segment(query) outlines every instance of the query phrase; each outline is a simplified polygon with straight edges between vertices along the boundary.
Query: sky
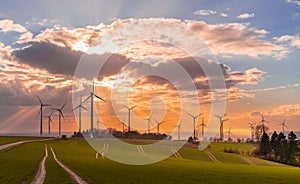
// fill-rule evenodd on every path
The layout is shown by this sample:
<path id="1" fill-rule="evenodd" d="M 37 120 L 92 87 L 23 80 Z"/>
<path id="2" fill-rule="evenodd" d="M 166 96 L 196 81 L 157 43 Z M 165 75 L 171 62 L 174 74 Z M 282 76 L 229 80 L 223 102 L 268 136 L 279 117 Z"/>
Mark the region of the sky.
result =
<path id="1" fill-rule="evenodd" d="M 300 52 L 300 0 L 281 0 L 251 1 L 233 0 L 229 1 L 205 0 L 201 1 L 167 0 L 141 1 L 133 0 L 89 1 L 85 2 L 72 0 L 58 1 L 42 1 L 34 0 L 20 1 L 0 1 L 0 133 L 26 133 L 39 131 L 39 102 L 36 96 L 40 96 L 43 102 L 50 103 L 55 109 L 67 102 L 64 112 L 63 131 L 70 132 L 77 130 L 78 112 L 71 110 L 78 105 L 80 94 L 85 100 L 91 89 L 91 81 L 93 77 L 85 77 L 93 72 L 100 64 L 102 67 L 95 77 L 96 94 L 106 99 L 106 103 L 96 100 L 95 104 L 99 117 L 95 117 L 95 123 L 101 120 L 102 126 L 122 129 L 121 121 L 127 122 L 127 112 L 122 105 L 138 105 L 133 111 L 132 127 L 142 132 L 147 130 L 146 118 L 153 114 L 153 123 L 150 131 L 156 131 L 156 121 L 163 121 L 160 131 L 168 133 L 175 131 L 180 119 L 188 128 L 182 130 L 189 132 L 193 120 L 186 113 L 197 114 L 202 113 L 209 133 L 217 134 L 218 119 L 213 115 L 227 112 L 227 120 L 224 125 L 224 131 L 230 128 L 234 137 L 250 137 L 250 129 L 248 123 L 258 123 L 264 115 L 271 130 L 281 131 L 280 123 L 286 118 L 287 130 L 299 131 L 300 105 L 300 65 L 299 60 Z M 89 129 L 89 112 L 83 112 L 84 129 Z M 57 112 L 52 117 L 52 131 L 57 132 Z M 224 84 L 212 87 L 209 78 L 214 81 L 223 80 Z M 213 110 L 214 103 L 221 105 L 227 108 Z M 43 128 L 47 132 L 47 120 L 45 116 Z M 43 112 L 47 115 L 52 112 L 48 107 Z M 84 63 L 84 55 L 91 64 Z M 89 108 L 89 101 L 84 105 Z M 214 68 L 222 74 L 215 73 Z M 203 64 L 198 67 L 197 62 Z M 201 123 L 202 117 L 197 122 Z"/>

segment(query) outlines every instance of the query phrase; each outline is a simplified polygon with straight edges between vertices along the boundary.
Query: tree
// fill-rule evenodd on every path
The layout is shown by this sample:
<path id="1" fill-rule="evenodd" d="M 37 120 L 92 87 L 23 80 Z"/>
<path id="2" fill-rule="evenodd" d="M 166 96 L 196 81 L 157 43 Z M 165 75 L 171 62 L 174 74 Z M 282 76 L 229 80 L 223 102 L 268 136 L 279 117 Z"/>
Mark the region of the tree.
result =
<path id="1" fill-rule="evenodd" d="M 261 140 L 263 133 L 263 128 L 262 124 L 255 126 L 254 133 L 256 140 Z M 269 128 L 268 127 L 264 125 L 265 132 L 268 132 Z"/>
<path id="2" fill-rule="evenodd" d="M 278 140 L 279 148 L 278 146 L 279 152 L 279 158 L 280 162 L 285 163 L 287 163 L 287 148 L 288 144 L 287 143 L 286 136 L 281 132 L 278 136 Z"/>
<path id="3" fill-rule="evenodd" d="M 272 150 L 273 150 L 274 155 L 274 159 L 277 160 L 278 160 L 280 149 L 280 144 L 278 140 L 278 135 L 276 131 L 275 130 L 271 137 L 270 145 Z"/>
<path id="4" fill-rule="evenodd" d="M 287 156 L 287 163 L 290 164 L 294 165 L 296 161 L 296 157 L 298 154 L 299 150 L 298 146 L 297 137 L 292 130 L 288 135 L 288 139 Z"/>
<path id="5" fill-rule="evenodd" d="M 260 155 L 262 155 L 266 156 L 270 153 L 271 149 L 269 137 L 267 133 L 265 132 L 264 132 L 261 138 L 260 146 L 259 151 Z"/>

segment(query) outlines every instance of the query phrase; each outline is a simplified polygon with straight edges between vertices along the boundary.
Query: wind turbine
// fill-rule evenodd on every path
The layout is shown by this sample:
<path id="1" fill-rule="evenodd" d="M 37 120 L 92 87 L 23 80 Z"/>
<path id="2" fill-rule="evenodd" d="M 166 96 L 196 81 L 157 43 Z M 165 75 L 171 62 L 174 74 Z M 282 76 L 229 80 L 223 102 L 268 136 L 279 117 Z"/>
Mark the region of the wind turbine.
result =
<path id="1" fill-rule="evenodd" d="M 81 109 L 85 109 L 87 111 L 89 110 L 83 106 L 82 103 L 82 93 L 80 99 L 80 104 L 71 111 L 76 111 L 74 110 L 79 109 L 79 132 L 81 133 L 82 128 L 81 130 L 81 123 L 82 125 L 81 120 Z"/>
<path id="2" fill-rule="evenodd" d="M 258 123 L 262 123 L 263 129 L 263 133 L 265 133 L 265 127 L 264 123 L 267 122 L 265 123 L 270 123 L 264 119 L 264 115 L 262 113 L 262 120 Z"/>
<path id="3" fill-rule="evenodd" d="M 232 139 L 231 138 L 232 132 L 231 131 L 231 127 L 229 127 L 229 130 L 224 133 L 227 133 L 228 135 L 228 140 Z"/>
<path id="4" fill-rule="evenodd" d="M 125 120 L 123 120 L 123 122 L 122 120 L 120 124 L 122 124 L 122 133 L 124 134 L 125 133 L 125 129 L 126 123 L 125 125 Z"/>
<path id="5" fill-rule="evenodd" d="M 178 140 L 180 140 L 180 136 L 181 126 L 181 122 L 177 125 L 178 131 Z"/>
<path id="6" fill-rule="evenodd" d="M 93 79 L 92 91 L 88 97 L 89 98 L 87 98 L 82 102 L 85 103 L 90 97 L 91 101 L 91 105 L 90 109 L 91 107 L 90 112 L 91 112 L 90 123 L 91 128 L 90 137 L 93 138 L 93 119 L 94 103 L 94 97 L 99 98 L 97 99 L 104 101 L 102 102 L 106 102 L 105 100 L 95 94 L 95 86 L 94 82 L 95 83 Z"/>
<path id="7" fill-rule="evenodd" d="M 44 116 L 48 118 L 48 133 L 50 136 L 50 131 L 51 127 L 50 129 L 50 124 L 52 120 L 51 117 L 53 113 L 53 110 L 49 116 Z"/>
<path id="8" fill-rule="evenodd" d="M 251 129 L 251 140 L 253 144 L 254 141 L 254 127 L 255 127 L 254 123 L 247 123 L 251 126 L 249 126 Z"/>
<path id="9" fill-rule="evenodd" d="M 201 135 L 201 139 L 204 140 L 204 127 L 206 127 L 205 123 L 204 122 L 204 117 L 202 117 L 202 121 L 200 125 L 199 125 L 202 129 Z"/>
<path id="10" fill-rule="evenodd" d="M 286 127 L 287 129 L 286 123 L 286 119 L 284 119 L 282 123 L 278 124 L 282 126 L 282 132 L 284 135 L 285 129 Z"/>
<path id="11" fill-rule="evenodd" d="M 157 133 L 159 136 L 159 131 L 160 129 L 159 128 L 160 124 L 164 123 L 162 122 L 164 121 L 158 122 L 160 121 L 155 120 L 157 124 Z"/>
<path id="12" fill-rule="evenodd" d="M 199 115 L 194 116 L 191 114 L 186 112 L 187 114 L 193 118 L 194 131 L 193 134 L 195 140 L 196 136 L 196 119 L 204 113 L 200 113 Z"/>
<path id="13" fill-rule="evenodd" d="M 226 121 L 230 120 L 228 119 L 224 119 L 226 120 L 222 119 L 227 115 L 225 112 L 225 114 L 221 116 L 215 115 L 220 121 L 220 141 L 223 141 L 224 139 L 223 122 L 224 123 Z"/>
<path id="14" fill-rule="evenodd" d="M 148 135 L 150 132 L 150 125 L 152 114 L 152 112 L 149 117 L 143 120 L 147 120 L 148 124 Z"/>
<path id="15" fill-rule="evenodd" d="M 39 97 L 38 95 L 37 97 L 40 103 L 40 108 L 39 112 L 40 116 L 40 135 L 44 134 L 43 133 L 43 127 L 42 129 L 43 123 L 42 124 L 43 117 L 43 112 L 42 114 L 43 110 L 43 107 L 46 106 L 52 106 L 49 104 L 44 104 Z"/>
<path id="16" fill-rule="evenodd" d="M 130 114 L 131 110 L 137 106 L 137 105 L 130 107 L 123 105 L 128 111 L 128 133 L 130 133 Z"/>
<path id="17" fill-rule="evenodd" d="M 67 102 L 67 100 L 62 106 L 61 108 L 50 108 L 57 111 L 58 111 L 59 117 L 59 137 L 61 134 L 61 117 L 65 118 L 64 117 L 63 112 L 62 111 L 65 106 Z"/>

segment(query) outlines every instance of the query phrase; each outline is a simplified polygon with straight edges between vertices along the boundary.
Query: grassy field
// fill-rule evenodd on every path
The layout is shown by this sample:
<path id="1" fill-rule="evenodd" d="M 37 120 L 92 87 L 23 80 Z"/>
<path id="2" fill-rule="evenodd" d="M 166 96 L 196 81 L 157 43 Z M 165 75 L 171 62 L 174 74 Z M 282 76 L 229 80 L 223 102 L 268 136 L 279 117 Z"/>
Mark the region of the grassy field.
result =
<path id="1" fill-rule="evenodd" d="M 213 143 L 205 150 L 199 150 L 195 148 L 183 147 L 179 152 L 183 159 L 179 159 L 173 156 L 169 158 L 154 164 L 140 166 L 126 165 L 115 162 L 108 159 L 95 158 L 96 151 L 90 147 L 88 143 L 84 140 L 53 140 L 48 142 L 29 143 L 6 149 L 0 152 L 0 179 L 1 183 L 30 183 L 35 175 L 40 161 L 44 155 L 44 145 L 47 144 L 52 146 L 56 153 L 58 159 L 89 183 L 223 183 L 298 183 L 300 180 L 300 168 L 287 166 L 251 157 L 246 157 L 256 164 L 256 166 L 252 166 L 242 159 L 242 155 L 225 153 L 223 151 L 224 147 L 246 151 L 255 149 L 255 147 L 249 144 L 227 143 Z M 56 164 L 48 146 L 49 154 L 46 163 L 46 169 L 47 171 L 45 183 L 74 183 L 67 173 Z M 205 152 L 211 152 L 221 163 L 215 163 L 209 158 Z"/>
<path id="2" fill-rule="evenodd" d="M 44 143 L 38 142 L 34 143 L 27 143 L 13 147 L 8 148 L 0 151 L 0 183 L 30 183 L 33 179 L 38 169 L 40 161 L 44 155 Z"/>
<path id="3" fill-rule="evenodd" d="M 41 138 L 33 137 L 14 137 L 4 136 L 0 136 L 0 145 L 2 145 L 6 144 L 20 141 L 25 140 L 30 140 L 39 139 Z"/>
<path id="4" fill-rule="evenodd" d="M 231 154 L 221 152 L 219 147 L 215 145 L 215 150 L 213 145 L 208 150 L 214 154 L 222 163 L 214 163 L 207 157 L 203 151 L 191 148 L 184 148 L 179 152 L 185 159 L 179 159 L 172 157 L 160 162 L 154 164 L 142 166 L 133 166 L 120 164 L 108 159 L 95 159 L 95 151 L 89 147 L 87 143 L 78 139 L 76 144 L 69 144 L 73 141 L 52 141 L 52 145 L 56 152 L 59 159 L 81 176 L 89 183 L 201 183 L 275 183 L 298 182 L 300 178 L 300 169 L 295 167 L 263 166 L 267 164 L 251 166 L 241 159 L 241 155 Z"/>

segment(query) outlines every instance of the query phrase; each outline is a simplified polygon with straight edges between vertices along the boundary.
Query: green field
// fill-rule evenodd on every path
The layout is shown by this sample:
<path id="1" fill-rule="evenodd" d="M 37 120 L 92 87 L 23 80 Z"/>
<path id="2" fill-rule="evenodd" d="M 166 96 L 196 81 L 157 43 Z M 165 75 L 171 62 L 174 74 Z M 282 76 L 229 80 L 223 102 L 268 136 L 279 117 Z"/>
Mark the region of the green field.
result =
<path id="1" fill-rule="evenodd" d="M 8 144 L 10 143 L 26 140 L 30 140 L 39 139 L 41 138 L 33 137 L 14 137 L 4 136 L 0 136 L 0 145 Z"/>
<path id="2" fill-rule="evenodd" d="M 95 158 L 96 151 L 90 147 L 88 143 L 84 140 L 70 140 L 55 140 L 44 142 L 23 144 L 15 147 L 0 151 L 0 181 L 4 183 L 22 183 L 24 180 L 27 184 L 33 179 L 37 170 L 40 161 L 44 155 L 44 144 L 51 145 L 55 151 L 58 159 L 89 183 L 299 183 L 300 179 L 300 168 L 282 165 L 256 158 L 244 156 L 252 161 L 256 165 L 250 165 L 244 160 L 242 155 L 225 153 L 222 149 L 227 148 L 237 149 L 245 152 L 256 148 L 250 144 L 238 143 L 213 143 L 204 151 L 188 147 L 183 147 L 179 152 L 183 159 L 180 159 L 173 156 L 160 162 L 148 165 L 137 166 L 121 164 L 107 159 Z M 48 150 L 49 154 L 46 163 L 46 168 L 47 172 L 46 176 L 45 183 L 74 183 L 71 177 L 55 163 L 48 145 Z M 205 152 L 211 152 L 221 163 L 214 163 Z"/>

